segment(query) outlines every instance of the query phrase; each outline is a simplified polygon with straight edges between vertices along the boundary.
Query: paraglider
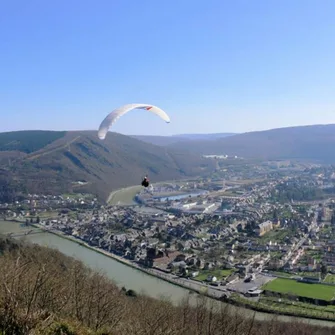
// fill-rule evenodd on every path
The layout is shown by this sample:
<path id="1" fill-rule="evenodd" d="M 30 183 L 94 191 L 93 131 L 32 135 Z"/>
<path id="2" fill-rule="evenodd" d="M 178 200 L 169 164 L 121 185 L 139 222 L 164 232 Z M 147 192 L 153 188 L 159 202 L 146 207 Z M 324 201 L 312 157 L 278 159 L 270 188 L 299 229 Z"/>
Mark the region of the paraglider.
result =
<path id="1" fill-rule="evenodd" d="M 148 187 L 149 185 L 149 180 L 147 176 L 145 176 L 142 181 L 141 185 L 145 187 Z"/>
<path id="2" fill-rule="evenodd" d="M 134 109 L 143 109 L 151 112 L 155 114 L 161 118 L 167 123 L 170 123 L 170 119 L 168 115 L 161 109 L 158 107 L 152 105 L 144 104 L 128 104 L 123 106 L 122 106 L 114 110 L 109 114 L 107 115 L 100 125 L 98 132 L 98 136 L 100 140 L 104 140 L 106 136 L 108 131 L 112 125 L 114 123 L 123 115 L 130 111 Z"/>
<path id="3" fill-rule="evenodd" d="M 149 111 L 163 119 L 166 123 L 170 123 L 170 117 L 163 110 L 156 106 L 147 104 L 126 104 L 116 109 L 109 113 L 101 123 L 98 132 L 98 136 L 100 140 L 104 140 L 111 126 L 123 115 L 134 109 L 143 109 Z M 142 181 L 141 185 L 147 188 L 149 185 L 149 181 L 148 176 L 145 176 Z"/>

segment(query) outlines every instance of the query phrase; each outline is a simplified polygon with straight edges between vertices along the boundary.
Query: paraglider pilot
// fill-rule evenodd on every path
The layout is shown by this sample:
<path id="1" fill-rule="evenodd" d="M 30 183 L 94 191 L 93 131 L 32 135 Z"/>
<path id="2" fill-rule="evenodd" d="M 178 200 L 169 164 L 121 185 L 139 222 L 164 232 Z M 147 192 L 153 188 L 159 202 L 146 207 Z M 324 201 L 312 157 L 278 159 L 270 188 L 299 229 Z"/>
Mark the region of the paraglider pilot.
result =
<path id="1" fill-rule="evenodd" d="M 147 176 L 145 176 L 144 179 L 143 179 L 141 184 L 143 185 L 141 186 L 148 187 L 149 185 L 149 180 Z"/>

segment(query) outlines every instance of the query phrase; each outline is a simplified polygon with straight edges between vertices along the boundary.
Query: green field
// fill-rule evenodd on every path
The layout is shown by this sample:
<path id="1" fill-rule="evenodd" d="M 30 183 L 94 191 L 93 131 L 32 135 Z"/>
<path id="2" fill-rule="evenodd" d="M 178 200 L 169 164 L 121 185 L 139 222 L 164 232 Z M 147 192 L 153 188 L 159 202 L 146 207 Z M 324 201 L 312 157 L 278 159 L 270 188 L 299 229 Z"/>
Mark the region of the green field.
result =
<path id="1" fill-rule="evenodd" d="M 290 236 L 290 232 L 288 230 L 284 229 L 277 228 L 269 232 L 258 238 L 259 243 L 261 244 L 265 244 L 269 242 L 270 241 L 282 241 L 284 240 L 286 236 Z"/>
<path id="2" fill-rule="evenodd" d="M 41 212 L 36 215 L 40 217 L 40 219 L 53 218 L 57 218 L 58 216 L 58 212 L 56 211 L 49 211 L 45 212 Z"/>
<path id="3" fill-rule="evenodd" d="M 295 280 L 278 278 L 264 285 L 262 289 L 282 293 L 287 293 L 299 296 L 312 298 L 317 299 L 321 299 L 329 301 L 335 296 L 335 287 L 326 285 L 318 284 L 312 284 L 296 282 Z"/>
<path id="4" fill-rule="evenodd" d="M 215 276 L 218 280 L 222 280 L 222 279 L 227 277 L 236 270 L 232 269 L 226 269 L 222 270 L 218 269 L 219 270 L 208 270 L 200 271 L 199 275 L 196 277 L 195 278 L 196 280 L 201 281 L 205 281 L 209 275 Z"/>
<path id="5" fill-rule="evenodd" d="M 134 204 L 134 197 L 135 197 L 137 193 L 139 193 L 142 188 L 142 186 L 134 186 L 119 190 L 118 190 L 112 193 L 109 197 L 108 202 L 110 205 L 125 204 Z"/>

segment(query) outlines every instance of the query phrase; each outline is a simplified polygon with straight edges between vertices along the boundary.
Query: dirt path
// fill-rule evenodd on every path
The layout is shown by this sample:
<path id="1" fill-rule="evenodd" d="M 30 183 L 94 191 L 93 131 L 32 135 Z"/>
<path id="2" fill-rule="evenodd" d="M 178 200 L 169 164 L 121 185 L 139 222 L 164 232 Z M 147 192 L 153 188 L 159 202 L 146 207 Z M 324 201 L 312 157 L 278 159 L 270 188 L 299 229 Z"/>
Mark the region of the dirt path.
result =
<path id="1" fill-rule="evenodd" d="M 81 137 L 80 135 L 78 136 L 72 140 L 63 145 L 58 147 L 45 152 L 43 152 L 39 154 L 34 154 L 31 156 L 26 157 L 27 160 L 32 160 L 37 158 L 41 156 L 47 155 L 57 151 L 61 149 L 63 149 L 70 145 L 80 138 Z"/>

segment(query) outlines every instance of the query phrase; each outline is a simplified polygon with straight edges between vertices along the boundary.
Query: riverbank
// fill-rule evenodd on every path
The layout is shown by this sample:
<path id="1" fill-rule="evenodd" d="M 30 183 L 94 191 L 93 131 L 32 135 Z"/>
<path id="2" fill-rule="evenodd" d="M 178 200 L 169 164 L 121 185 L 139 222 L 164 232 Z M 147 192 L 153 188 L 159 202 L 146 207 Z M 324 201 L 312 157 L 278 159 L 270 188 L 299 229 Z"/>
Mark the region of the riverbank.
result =
<path id="1" fill-rule="evenodd" d="M 149 270 L 144 268 L 133 262 L 122 257 L 106 251 L 102 249 L 90 245 L 86 242 L 69 235 L 57 230 L 53 229 L 48 229 L 43 225 L 35 223 L 29 223 L 29 226 L 33 227 L 40 230 L 57 236 L 68 240 L 86 248 L 108 257 L 122 264 L 133 268 L 154 277 L 159 277 L 159 275 L 155 274 Z M 15 222 L 21 224 L 25 222 L 15 219 L 7 220 L 7 222 Z M 169 281 L 174 285 L 185 288 L 185 287 L 173 281 Z M 160 279 L 168 281 L 166 278 L 160 277 Z"/>
<path id="2" fill-rule="evenodd" d="M 116 205 L 120 204 L 125 205 L 134 205 L 137 203 L 133 200 L 138 192 L 139 193 L 142 187 L 143 186 L 133 186 L 123 189 L 116 190 L 110 193 L 110 194 L 107 199 L 106 203 L 109 205 Z"/>
<path id="3" fill-rule="evenodd" d="M 14 238 L 21 238 L 22 232 L 26 232 L 33 229 L 31 233 L 23 237 L 27 241 L 46 247 L 58 250 L 69 257 L 73 257 L 81 261 L 87 266 L 93 270 L 98 272 L 102 271 L 118 286 L 133 290 L 137 293 L 152 297 L 154 299 L 170 301 L 173 305 L 178 306 L 184 299 L 188 299 L 191 306 L 198 306 L 198 294 L 195 293 L 189 294 L 194 291 L 188 287 L 189 283 L 180 279 L 174 279 L 184 285 L 177 285 L 155 275 L 150 274 L 118 261 L 109 255 L 108 256 L 91 248 L 85 247 L 78 240 L 74 240 L 58 235 L 49 233 L 32 227 L 27 229 L 21 220 L 17 222 L 5 221 L 0 221 L 0 232 L 7 233 L 12 232 Z M 206 307 L 211 308 L 212 304 L 219 309 L 231 306 L 229 309 L 233 314 L 237 313 L 247 318 L 254 318 L 259 321 L 269 321 L 273 320 L 274 314 L 266 313 L 260 311 L 256 312 L 249 308 L 235 306 L 210 298 L 206 298 Z M 289 322 L 302 322 L 308 325 L 315 325 L 333 327 L 335 322 L 314 319 L 310 319 L 294 316 L 287 316 L 282 313 L 277 313 L 276 318 L 278 321 Z M 205 292 L 200 291 L 204 297 Z M 41 231 L 38 233 L 34 232 Z"/>
<path id="4" fill-rule="evenodd" d="M 216 288 L 190 280 L 177 277 L 177 278 L 170 274 L 164 273 L 158 270 L 151 268 L 144 268 L 137 264 L 120 256 L 114 254 L 93 246 L 72 236 L 67 235 L 60 231 L 48 229 L 42 225 L 38 224 L 30 224 L 34 227 L 68 240 L 112 259 L 127 266 L 151 276 L 187 290 L 190 292 L 194 292 L 223 303 L 229 304 L 245 311 L 261 313 L 268 316 L 268 317 L 282 315 L 309 323 L 314 320 L 319 320 L 323 322 L 329 322 L 335 320 L 335 318 L 330 318 L 319 316 L 307 316 L 297 310 L 298 311 L 288 311 L 280 309 L 268 309 L 267 307 L 244 298 L 238 296 L 231 298 L 226 298 L 226 290 Z M 325 324 L 328 326 L 335 326 L 333 325 Z"/>
<path id="5" fill-rule="evenodd" d="M 133 185 L 135 186 L 131 186 L 124 188 L 122 188 L 112 191 L 109 195 L 106 201 L 107 205 L 116 205 L 120 204 L 125 205 L 135 205 L 138 203 L 135 201 L 135 197 L 143 188 L 143 187 L 139 185 Z M 194 178 L 189 178 L 191 179 L 186 178 L 186 179 L 175 180 L 156 182 L 151 185 L 156 186 L 158 186 L 166 184 L 178 184 L 196 179 Z M 177 193 L 173 196 L 177 196 L 179 195 L 184 193 L 182 192 L 178 193 L 178 191 L 175 192 Z M 167 192 L 167 196 L 171 196 L 171 194 Z"/>
<path id="6" fill-rule="evenodd" d="M 194 288 L 196 287 L 184 285 L 175 279 L 169 277 L 169 275 L 158 270 L 145 268 L 133 262 L 122 257 L 106 251 L 97 247 L 92 246 L 85 242 L 72 236 L 66 234 L 60 231 L 54 230 L 50 230 L 39 224 L 34 223 L 29 225 L 34 227 L 68 240 L 76 243 L 86 248 L 113 259 L 122 264 L 133 268 L 144 273 L 153 277 L 158 278 L 176 286 L 192 291 L 199 294 L 204 294 L 204 290 Z M 208 285 L 199 284 L 197 285 L 204 287 Z"/>

